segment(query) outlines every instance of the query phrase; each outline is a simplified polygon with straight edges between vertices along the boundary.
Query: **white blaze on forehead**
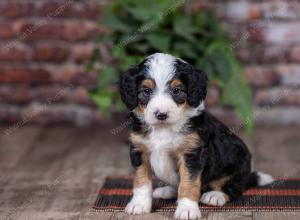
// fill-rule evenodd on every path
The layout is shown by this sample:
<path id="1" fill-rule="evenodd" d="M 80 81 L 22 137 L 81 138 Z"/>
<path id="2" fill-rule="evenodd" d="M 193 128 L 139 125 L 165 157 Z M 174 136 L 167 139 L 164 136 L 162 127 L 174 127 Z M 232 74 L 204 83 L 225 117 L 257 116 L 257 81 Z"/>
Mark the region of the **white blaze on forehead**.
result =
<path id="1" fill-rule="evenodd" d="M 176 58 L 173 56 L 167 54 L 159 53 L 155 53 L 147 58 L 148 60 L 145 64 L 148 68 L 148 75 L 152 78 L 153 78 L 155 82 L 158 89 L 165 87 L 166 83 L 171 80 L 174 76 L 175 72 L 175 64 Z"/>

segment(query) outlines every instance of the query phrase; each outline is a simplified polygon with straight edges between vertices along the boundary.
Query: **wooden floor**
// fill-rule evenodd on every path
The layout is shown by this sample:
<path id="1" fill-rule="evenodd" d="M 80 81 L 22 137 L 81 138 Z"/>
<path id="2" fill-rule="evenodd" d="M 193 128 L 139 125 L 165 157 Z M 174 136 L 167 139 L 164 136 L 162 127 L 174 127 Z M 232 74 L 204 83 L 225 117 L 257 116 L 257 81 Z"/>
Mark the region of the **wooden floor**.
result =
<path id="1" fill-rule="evenodd" d="M 131 172 L 128 156 L 128 149 L 125 143 L 125 132 L 123 131 L 115 135 L 111 133 L 109 128 L 97 129 L 78 129 L 62 127 L 49 128 L 31 127 L 18 128 L 12 134 L 5 134 L 6 127 L 1 127 L 0 136 L 0 219 L 65 219 L 141 219 L 141 216 L 135 217 L 121 213 L 97 213 L 89 211 L 97 197 L 97 191 L 101 186 L 105 177 L 109 175 L 125 175 Z M 257 128 L 252 139 L 247 141 L 254 155 L 255 169 L 267 171 L 277 177 L 300 177 L 300 135 L 299 128 Z M 300 219 L 300 213 L 286 212 L 227 212 L 223 213 L 205 212 L 202 218 L 211 220 L 232 219 Z M 172 219 L 173 213 L 154 213 L 144 216 L 146 219 Z"/>

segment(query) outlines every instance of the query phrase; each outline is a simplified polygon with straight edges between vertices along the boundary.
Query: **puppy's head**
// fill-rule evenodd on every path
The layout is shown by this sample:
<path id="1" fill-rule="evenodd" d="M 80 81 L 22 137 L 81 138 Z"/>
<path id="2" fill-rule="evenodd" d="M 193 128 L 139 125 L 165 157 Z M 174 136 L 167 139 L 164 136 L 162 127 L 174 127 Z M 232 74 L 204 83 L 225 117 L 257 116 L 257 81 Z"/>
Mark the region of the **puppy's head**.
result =
<path id="1" fill-rule="evenodd" d="M 203 102 L 206 96 L 207 90 L 207 75 L 181 59 L 165 54 L 157 53 L 148 57 L 141 63 L 131 68 L 121 76 L 120 83 L 121 98 L 129 109 L 133 111 L 137 116 L 147 124 L 151 126 L 164 127 L 184 124 L 188 118 L 198 115 L 204 107 Z"/>

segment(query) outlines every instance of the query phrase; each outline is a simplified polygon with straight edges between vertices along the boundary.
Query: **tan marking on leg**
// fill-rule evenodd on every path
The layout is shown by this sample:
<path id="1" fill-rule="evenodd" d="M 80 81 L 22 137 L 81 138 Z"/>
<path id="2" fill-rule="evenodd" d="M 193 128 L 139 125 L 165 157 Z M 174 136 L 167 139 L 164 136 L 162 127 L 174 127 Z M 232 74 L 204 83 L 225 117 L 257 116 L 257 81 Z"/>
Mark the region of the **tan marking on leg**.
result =
<path id="1" fill-rule="evenodd" d="M 187 198 L 191 200 L 196 201 L 198 202 L 200 198 L 201 184 L 200 175 L 195 177 L 192 177 L 187 168 L 184 161 L 183 157 L 181 157 L 178 162 L 180 178 L 180 181 L 178 189 L 178 199 Z"/>
<path id="2" fill-rule="evenodd" d="M 201 185 L 201 181 L 200 174 L 197 176 L 193 177 L 186 166 L 184 159 L 184 154 L 188 153 L 199 146 L 200 136 L 195 132 L 186 136 L 186 138 L 184 142 L 181 146 L 176 149 L 175 155 L 177 156 L 178 162 L 178 168 L 180 177 L 180 181 L 178 189 L 178 199 L 184 198 L 188 198 L 194 201 L 199 201 L 200 197 Z"/>
<path id="3" fill-rule="evenodd" d="M 134 180 L 134 188 L 137 187 L 144 186 L 142 185 L 148 184 L 152 182 L 151 175 L 151 169 L 149 159 L 149 152 L 147 148 L 142 142 L 141 137 L 142 139 L 141 135 L 138 135 L 132 132 L 129 136 L 130 141 L 134 144 L 135 148 L 135 150 L 140 151 L 142 154 L 142 164 L 138 167 L 137 167 Z"/>
<path id="4" fill-rule="evenodd" d="M 149 159 L 145 157 L 147 156 L 143 156 L 143 160 L 142 164 L 138 167 L 137 167 L 134 180 L 134 188 L 142 186 L 146 184 L 148 184 L 152 182 L 151 175 L 151 171 L 149 161 Z"/>

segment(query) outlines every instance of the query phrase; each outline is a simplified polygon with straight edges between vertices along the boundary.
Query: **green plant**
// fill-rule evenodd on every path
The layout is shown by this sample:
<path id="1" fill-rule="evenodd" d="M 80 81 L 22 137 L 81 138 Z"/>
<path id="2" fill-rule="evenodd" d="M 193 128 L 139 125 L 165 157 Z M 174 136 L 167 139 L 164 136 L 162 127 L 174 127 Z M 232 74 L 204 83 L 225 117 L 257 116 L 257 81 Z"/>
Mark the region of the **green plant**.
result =
<path id="1" fill-rule="evenodd" d="M 108 4 L 105 9 L 102 19 L 102 23 L 110 30 L 106 33 L 99 37 L 98 42 L 103 45 L 106 45 L 112 55 L 113 63 L 100 62 L 99 50 L 95 50 L 88 68 L 90 70 L 94 68 L 96 63 L 101 63 L 99 82 L 98 87 L 91 91 L 91 96 L 103 112 L 107 114 L 113 109 L 122 110 L 122 105 L 114 86 L 112 86 L 117 80 L 120 72 L 124 71 L 130 66 L 139 62 L 146 56 L 155 52 L 160 52 L 169 53 L 179 57 L 204 70 L 208 75 L 210 80 L 215 81 L 220 89 L 221 93 L 221 104 L 232 105 L 236 110 L 245 122 L 247 132 L 252 132 L 253 126 L 251 91 L 241 73 L 241 68 L 233 52 L 230 48 L 230 40 L 226 31 L 216 16 L 210 11 L 199 11 L 196 13 L 187 13 L 184 9 L 184 0 L 175 1 L 173 0 L 116 0 Z"/>

